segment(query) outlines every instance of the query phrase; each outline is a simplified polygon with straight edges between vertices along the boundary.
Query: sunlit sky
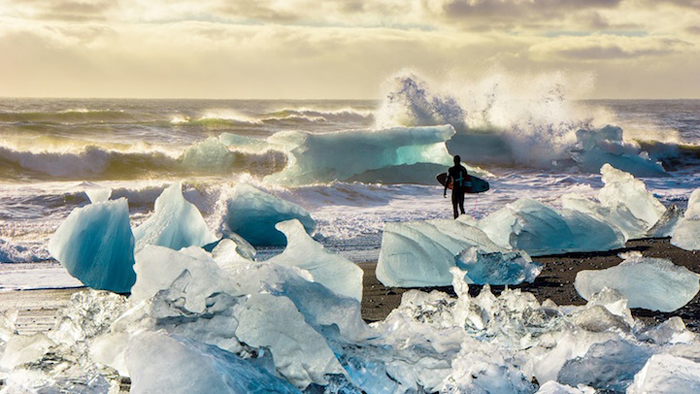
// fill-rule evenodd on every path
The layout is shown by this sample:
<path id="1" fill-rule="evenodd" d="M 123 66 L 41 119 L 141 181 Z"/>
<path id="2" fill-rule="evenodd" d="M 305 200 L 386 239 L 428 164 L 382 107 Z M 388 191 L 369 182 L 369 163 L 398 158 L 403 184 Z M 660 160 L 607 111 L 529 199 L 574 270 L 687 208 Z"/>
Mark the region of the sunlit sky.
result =
<path id="1" fill-rule="evenodd" d="M 0 0 L 0 97 L 25 97 L 266 98 L 341 98 L 376 99 L 382 81 L 406 67 L 443 82 L 477 80 L 497 69 L 524 77 L 560 72 L 595 76 L 595 86 L 589 93 L 590 98 L 700 98 L 700 0 L 261 0 Z"/>

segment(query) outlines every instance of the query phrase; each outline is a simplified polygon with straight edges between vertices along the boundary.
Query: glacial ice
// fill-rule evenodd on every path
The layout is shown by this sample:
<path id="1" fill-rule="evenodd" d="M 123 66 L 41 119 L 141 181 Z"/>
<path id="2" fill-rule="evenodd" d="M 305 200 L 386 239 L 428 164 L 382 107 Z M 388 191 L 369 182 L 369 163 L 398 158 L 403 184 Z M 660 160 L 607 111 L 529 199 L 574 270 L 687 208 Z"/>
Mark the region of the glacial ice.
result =
<path id="1" fill-rule="evenodd" d="M 640 371 L 635 375 L 633 384 L 627 388 L 627 394 L 657 393 L 691 394 L 700 392 L 700 364 L 692 360 L 667 354 L 656 354 L 651 357 Z"/>
<path id="2" fill-rule="evenodd" d="M 628 299 L 630 308 L 642 308 L 667 312 L 671 312 L 687 304 L 700 290 L 700 276 L 684 267 L 674 265 L 671 261 L 664 259 L 643 257 L 638 253 L 624 255 L 625 260 L 617 266 L 602 270 L 583 270 L 576 275 L 575 286 L 578 293 L 585 299 L 589 299 L 594 294 L 607 287 L 618 291 Z"/>
<path id="3" fill-rule="evenodd" d="M 89 188 L 84 190 L 89 199 L 91 203 L 104 202 L 108 201 L 113 191 L 109 188 L 101 188 Z"/>
<path id="4" fill-rule="evenodd" d="M 156 200 L 153 214 L 144 222 L 133 231 L 136 239 L 136 251 L 141 250 L 147 245 L 155 245 L 164 246 L 176 250 L 191 246 L 203 246 L 217 240 L 216 236 L 210 232 L 199 210 L 191 203 L 186 200 L 182 194 L 182 183 L 174 183 L 164 190 Z"/>
<path id="5" fill-rule="evenodd" d="M 95 203 L 73 210 L 52 236 L 48 245 L 49 252 L 67 269 L 69 273 L 91 288 L 108 290 L 121 293 L 129 292 L 136 279 L 134 269 L 134 239 L 129 222 L 128 204 L 125 198 L 112 201 Z"/>
<path id="6" fill-rule="evenodd" d="M 376 271 L 377 278 L 386 286 L 403 287 L 442 286 L 452 284 L 452 275 L 448 269 L 456 265 L 455 258 L 459 253 L 468 248 L 476 246 L 485 252 L 494 252 L 502 250 L 481 230 L 461 221 L 445 220 L 428 220 L 398 223 L 386 223 L 384 229 L 381 248 Z"/>
<path id="7" fill-rule="evenodd" d="M 680 248 L 688 250 L 700 250 L 700 188 L 693 191 L 689 200 L 687 209 L 684 215 L 673 232 L 671 242 L 674 245 Z"/>
<path id="8" fill-rule="evenodd" d="M 213 391 L 236 392 L 260 391 L 297 392 L 293 388 L 334 392 L 459 392 L 509 392 L 590 393 L 595 389 L 631 390 L 636 385 L 642 390 L 664 389 L 664 381 L 672 375 L 680 385 L 696 388 L 698 337 L 685 328 L 680 319 L 672 319 L 657 327 L 645 329 L 632 318 L 624 297 L 612 290 L 603 290 L 582 307 L 559 306 L 548 300 L 540 304 L 531 293 L 506 289 L 497 298 L 485 285 L 478 297 L 471 297 L 461 269 L 451 267 L 456 298 L 437 291 L 429 293 L 414 290 L 404 293 L 400 306 L 383 321 L 366 326 L 359 317 L 359 302 L 332 294 L 325 286 L 304 279 L 305 271 L 268 262 L 241 264 L 224 273 L 207 253 L 193 247 L 179 251 L 151 245 L 137 254 L 138 288 L 151 290 L 129 300 L 107 292 L 76 293 L 49 338 L 45 336 L 23 360 L 29 360 L 5 372 L 7 388 L 26 388 L 41 384 L 41 390 L 68 391 L 81 387 L 98 392 L 116 391 L 117 371 L 131 376 L 134 393 L 166 388 L 171 392 Z M 20 354 L 4 354 L 10 361 Z M 657 361 L 662 354 L 667 361 Z"/>
<path id="9" fill-rule="evenodd" d="M 302 224 L 297 219 L 277 223 L 276 228 L 284 234 L 287 239 L 287 246 L 282 253 L 266 261 L 270 263 L 298 267 L 309 272 L 315 281 L 325 286 L 340 295 L 353 298 L 362 301 L 363 281 L 363 270 L 351 261 L 341 256 L 327 252 L 321 244 L 313 240 L 306 232 Z"/>
<path id="10" fill-rule="evenodd" d="M 525 253 L 521 251 L 501 252 L 492 252 L 488 253 L 480 251 L 477 247 L 472 247 L 461 252 L 457 257 L 456 265 L 461 269 L 467 271 L 465 279 L 466 283 L 483 284 L 506 285 L 513 285 L 525 282 L 533 282 L 540 273 L 543 266 L 537 263 L 533 263 L 530 257 Z"/>
<path id="11" fill-rule="evenodd" d="M 254 262 L 255 256 L 255 249 L 251 254 L 250 249 L 240 245 L 249 245 L 243 238 L 239 239 L 245 243 L 245 244 L 227 238 L 222 240 L 212 249 L 212 257 L 223 271 L 229 271 L 242 264 L 250 264 Z"/>
<path id="12" fill-rule="evenodd" d="M 200 171 L 209 173 L 214 172 L 221 172 L 229 170 L 233 165 L 235 158 L 235 154 L 227 149 L 227 147 L 217 138 L 211 137 L 207 139 L 189 147 L 182 153 L 178 160 L 180 161 L 184 169 L 191 171 Z"/>
<path id="13" fill-rule="evenodd" d="M 288 155 L 287 167 L 283 171 L 267 176 L 264 181 L 290 185 L 311 184 L 338 180 L 342 181 L 366 172 L 396 166 L 410 165 L 420 163 L 429 163 L 449 166 L 452 161 L 444 143 L 456 133 L 451 125 L 424 127 L 399 127 L 377 131 L 365 130 L 337 133 L 315 134 L 298 131 L 280 132 L 268 138 L 268 143 L 281 147 Z"/>
<path id="14" fill-rule="evenodd" d="M 595 173 L 605 164 L 611 165 L 615 168 L 638 177 L 652 177 L 669 176 L 662 166 L 636 147 L 623 141 L 623 130 L 619 127 L 609 125 L 599 129 L 588 130 L 583 129 L 576 131 L 577 149 L 572 155 L 584 171 Z"/>
<path id="15" fill-rule="evenodd" d="M 236 233 L 255 246 L 282 246 L 286 244 L 286 238 L 282 233 L 275 229 L 276 224 L 286 220 L 297 219 L 301 222 L 308 233 L 313 233 L 315 226 L 315 222 L 306 210 L 295 204 L 261 191 L 254 187 L 244 183 L 240 183 L 233 189 L 233 194 L 226 202 L 227 211 L 223 219 L 223 227 L 228 231 Z"/>
<path id="16" fill-rule="evenodd" d="M 637 218 L 644 221 L 647 225 L 647 230 L 655 225 L 664 214 L 666 209 L 653 195 L 647 191 L 643 182 L 634 178 L 631 174 L 616 169 L 609 164 L 605 164 L 601 168 L 602 179 L 605 185 L 599 192 L 599 199 L 603 205 L 615 209 L 620 205 L 624 206 Z"/>
<path id="17" fill-rule="evenodd" d="M 283 380 L 274 376 L 263 368 L 215 346 L 205 345 L 186 338 L 155 332 L 143 332 L 136 335 L 130 340 L 126 358 L 131 376 L 131 393 L 153 393 L 157 392 L 180 393 L 238 393 L 242 394 L 253 393 L 300 393 L 295 387 Z"/>
<path id="18" fill-rule="evenodd" d="M 681 221 L 683 217 L 683 212 L 675 203 L 666 209 L 666 211 L 653 227 L 647 231 L 645 238 L 663 238 L 672 236 Z"/>
<path id="19" fill-rule="evenodd" d="M 609 250 L 623 247 L 625 240 L 622 234 L 605 222 L 583 212 L 572 210 L 565 210 L 561 213 L 537 201 L 530 199 L 520 199 L 491 214 L 480 221 L 479 226 L 494 242 L 504 248 L 510 248 L 523 250 L 532 255 L 544 255 L 580 251 Z"/>
<path id="20" fill-rule="evenodd" d="M 583 196 L 571 194 L 566 194 L 561 197 L 562 207 L 565 210 L 580 212 L 593 217 L 610 225 L 613 230 L 616 229 L 623 234 L 625 240 L 640 238 L 644 236 L 648 231 L 648 224 L 644 221 L 634 216 L 626 206 L 621 204 L 617 204 L 613 207 L 608 207 Z"/>

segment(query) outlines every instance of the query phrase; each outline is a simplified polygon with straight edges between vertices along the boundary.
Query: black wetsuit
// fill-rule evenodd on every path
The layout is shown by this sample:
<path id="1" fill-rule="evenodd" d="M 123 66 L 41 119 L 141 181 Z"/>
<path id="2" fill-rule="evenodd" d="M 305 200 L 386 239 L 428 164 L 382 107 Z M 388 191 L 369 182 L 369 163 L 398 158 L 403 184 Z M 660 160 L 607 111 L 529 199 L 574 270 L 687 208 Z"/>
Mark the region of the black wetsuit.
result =
<path id="1" fill-rule="evenodd" d="M 448 169 L 448 176 L 446 184 L 449 184 L 451 180 L 453 184 L 452 195 L 452 200 L 454 215 L 454 219 L 458 218 L 459 213 L 463 214 L 465 213 L 464 206 L 464 197 L 466 190 L 467 184 L 470 180 L 467 170 L 462 165 L 458 164 Z"/>

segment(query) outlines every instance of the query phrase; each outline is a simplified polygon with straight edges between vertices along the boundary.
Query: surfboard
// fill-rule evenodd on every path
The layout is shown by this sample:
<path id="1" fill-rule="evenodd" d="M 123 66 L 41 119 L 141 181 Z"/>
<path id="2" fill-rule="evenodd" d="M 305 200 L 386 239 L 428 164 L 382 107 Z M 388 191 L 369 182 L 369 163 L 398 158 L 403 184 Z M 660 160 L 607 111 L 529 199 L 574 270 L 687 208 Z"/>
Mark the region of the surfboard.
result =
<path id="1" fill-rule="evenodd" d="M 478 177 L 469 174 L 469 178 L 466 183 L 466 193 L 479 193 L 483 192 L 488 191 L 490 187 L 488 182 Z M 440 184 L 444 186 L 447 179 L 447 173 L 440 173 L 436 178 Z M 453 188 L 452 181 L 447 185 L 449 189 Z"/>

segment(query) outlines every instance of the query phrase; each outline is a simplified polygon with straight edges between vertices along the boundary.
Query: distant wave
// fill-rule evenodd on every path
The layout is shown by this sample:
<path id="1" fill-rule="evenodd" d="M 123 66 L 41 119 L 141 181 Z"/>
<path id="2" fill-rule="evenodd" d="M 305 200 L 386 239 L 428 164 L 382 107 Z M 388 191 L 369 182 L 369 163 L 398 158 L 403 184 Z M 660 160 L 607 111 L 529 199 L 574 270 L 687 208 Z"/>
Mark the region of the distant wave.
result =
<path id="1" fill-rule="evenodd" d="M 0 122 L 9 123 L 24 123 L 28 122 L 51 123 L 83 123 L 106 122 L 129 122 L 137 120 L 133 115 L 122 110 L 90 110 L 89 109 L 70 109 L 58 111 L 36 112 L 19 111 L 15 112 L 0 112 Z"/>
<path id="2" fill-rule="evenodd" d="M 179 114 L 173 116 L 170 123 L 174 125 L 200 125 L 213 127 L 240 126 L 258 127 L 263 126 L 282 126 L 287 125 L 291 126 L 309 124 L 317 125 L 327 123 L 347 124 L 356 123 L 368 124 L 373 121 L 373 114 L 368 111 L 360 111 L 348 109 L 333 111 L 326 111 L 310 109 L 285 109 L 275 112 L 253 117 L 230 110 L 211 111 L 202 116 L 196 117 L 191 117 Z"/>
<path id="3" fill-rule="evenodd" d="M 180 156 L 174 157 L 161 151 L 137 152 L 126 152 L 107 149 L 97 146 L 87 146 L 80 150 L 71 152 L 47 151 L 35 152 L 0 147 L 0 179 L 23 179 L 30 178 L 50 180 L 55 179 L 95 180 L 106 179 L 122 180 L 127 179 L 145 179 L 164 176 L 201 175 L 218 175 L 245 172 L 258 175 L 268 174 L 280 170 L 286 163 L 285 155 L 275 151 L 267 151 L 258 153 L 242 152 L 230 150 L 223 145 L 214 147 L 203 142 L 189 147 Z"/>
<path id="4" fill-rule="evenodd" d="M 328 111 L 311 109 L 285 109 L 267 115 L 263 119 L 264 122 L 284 121 L 301 122 L 326 122 L 347 123 L 370 122 L 374 120 L 374 115 L 368 111 L 360 111 L 352 109 L 344 109 L 332 111 Z"/>

